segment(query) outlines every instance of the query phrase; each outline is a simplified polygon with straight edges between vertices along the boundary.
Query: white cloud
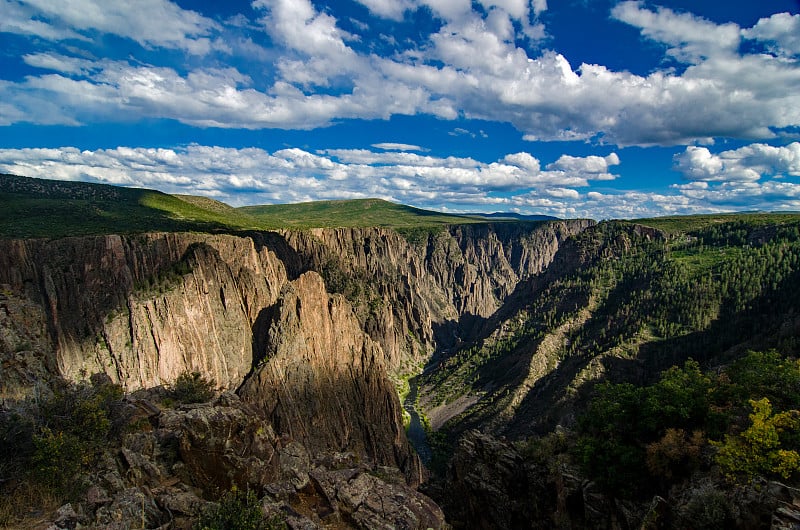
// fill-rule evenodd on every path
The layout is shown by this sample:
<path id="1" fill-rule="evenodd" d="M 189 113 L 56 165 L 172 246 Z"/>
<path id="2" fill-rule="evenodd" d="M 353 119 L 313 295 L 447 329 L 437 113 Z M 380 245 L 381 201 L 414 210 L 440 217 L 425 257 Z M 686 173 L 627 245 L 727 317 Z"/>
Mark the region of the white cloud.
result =
<path id="1" fill-rule="evenodd" d="M 372 143 L 371 147 L 384 150 L 401 151 L 428 151 L 420 146 L 410 144 L 400 143 L 386 142 L 373 144 Z"/>
<path id="2" fill-rule="evenodd" d="M 763 18 L 752 28 L 743 31 L 743 35 L 747 38 L 757 40 L 773 43 L 772 51 L 781 55 L 796 55 L 800 54 L 800 14 L 791 15 L 788 13 L 777 13 L 768 18 Z"/>
<path id="3" fill-rule="evenodd" d="M 271 35 L 275 36 L 289 48 L 319 58 L 333 59 L 337 61 L 346 60 L 355 60 L 355 53 L 345 43 L 345 38 L 353 38 L 338 28 L 334 17 L 325 13 L 317 12 L 312 4 L 307 0 L 254 0 L 252 6 L 265 12 L 264 16 L 260 21 L 267 28 Z"/>
<path id="4" fill-rule="evenodd" d="M 369 9 L 372 14 L 385 18 L 396 20 L 402 20 L 404 13 L 408 10 L 414 8 L 414 2 L 407 0 L 356 0 Z"/>
<path id="5" fill-rule="evenodd" d="M 686 179 L 693 181 L 739 183 L 754 182 L 766 177 L 800 176 L 800 142 L 794 142 L 782 147 L 776 147 L 765 144 L 757 143 L 713 155 L 706 147 L 688 146 L 684 152 L 675 156 L 675 169 L 682 173 Z"/>
<path id="6" fill-rule="evenodd" d="M 568 155 L 563 155 L 555 162 L 547 166 L 548 169 L 553 170 L 575 172 L 594 174 L 603 174 L 608 173 L 609 167 L 613 165 L 619 165 L 620 161 L 617 153 L 611 153 L 609 156 L 603 157 L 593 155 L 585 157 L 576 157 Z"/>
<path id="7" fill-rule="evenodd" d="M 532 18 L 548 7 L 543 0 L 482 0 L 485 10 L 473 10 L 470 0 L 362 0 L 373 13 L 398 20 L 407 10 L 430 11 L 442 19 L 434 33 L 390 56 L 380 56 L 353 45 L 361 37 L 341 30 L 333 11 L 319 11 L 307 0 L 257 0 L 252 4 L 261 16 L 256 27 L 268 33 L 274 48 L 266 50 L 238 30 L 253 29 L 246 17 L 231 18 L 224 25 L 164 0 L 146 0 L 142 3 L 65 0 L 0 0 L 11 15 L 0 21 L 0 30 L 55 39 L 85 37 L 95 30 L 129 37 L 145 47 L 167 47 L 197 54 L 213 50 L 245 54 L 253 60 L 238 71 L 212 67 L 213 61 L 188 61 L 180 68 L 136 61 L 88 60 L 50 51 L 29 52 L 23 59 L 31 66 L 52 71 L 0 84 L 0 123 L 30 122 L 71 124 L 149 118 L 167 118 L 202 127 L 307 129 L 327 125 L 339 119 L 386 119 L 394 115 L 430 114 L 446 120 L 461 117 L 509 122 L 529 140 L 591 140 L 620 145 L 669 145 L 713 142 L 718 136 L 755 140 L 774 138 L 800 125 L 800 63 L 789 58 L 798 53 L 798 15 L 777 14 L 743 30 L 734 24 L 720 24 L 665 8 L 649 9 L 642 2 L 622 2 L 612 10 L 614 17 L 639 29 L 643 37 L 665 44 L 669 57 L 685 66 L 684 70 L 665 68 L 643 76 L 591 64 L 571 65 L 564 56 L 553 50 L 534 55 L 520 44 Z M 742 38 L 766 43 L 771 53 L 740 54 Z"/>
<path id="8" fill-rule="evenodd" d="M 374 152 L 366 150 L 330 150 L 314 154 L 294 147 L 271 153 L 257 148 L 232 148 L 192 145 L 180 149 L 122 148 L 89 151 L 70 147 L 55 149 L 0 149 L 0 172 L 44 178 L 90 181 L 155 188 L 166 192 L 208 195 L 236 205 L 328 199 L 378 197 L 426 208 L 458 212 L 510 210 L 568 217 L 624 218 L 751 209 L 784 210 L 800 208 L 800 184 L 789 180 L 762 177 L 761 181 L 715 180 L 695 180 L 673 186 L 672 193 L 597 190 L 590 187 L 603 164 L 592 158 L 559 157 L 562 169 L 569 165 L 572 172 L 537 168 L 538 161 L 528 153 L 509 154 L 490 164 L 468 158 L 423 156 L 406 152 Z M 782 168 L 786 175 L 798 173 L 798 143 L 774 149 L 758 144 L 714 155 L 729 163 L 736 160 L 754 167 Z M 704 176 L 713 174 L 715 166 L 700 156 L 697 165 L 705 168 Z"/>
<path id="9" fill-rule="evenodd" d="M 540 172 L 540 161 L 529 154 L 525 152 L 518 152 L 520 153 L 508 154 L 503 158 L 503 162 L 516 166 L 522 169 L 534 172 Z"/>
<path id="10" fill-rule="evenodd" d="M 682 61 L 695 63 L 708 58 L 736 52 L 740 41 L 740 29 L 736 24 L 730 23 L 719 25 L 688 13 L 677 13 L 667 8 L 660 7 L 654 12 L 643 7 L 643 3 L 638 1 L 625 1 L 612 8 L 612 15 L 618 19 L 640 29 L 645 37 L 670 45 L 669 54 Z"/>
<path id="11" fill-rule="evenodd" d="M 580 196 L 574 186 L 588 186 L 594 176 L 560 171 L 540 171 L 538 161 L 528 153 L 510 154 L 493 163 L 480 162 L 470 158 L 425 156 L 410 152 L 355 150 L 327 150 L 316 154 L 297 148 L 287 148 L 270 153 L 258 148 L 241 149 L 191 145 L 185 148 L 167 149 L 132 148 L 126 147 L 91 151 L 68 147 L 57 149 L 0 149 L 0 172 L 36 177 L 66 180 L 84 180 L 132 186 L 152 187 L 166 192 L 210 195 L 234 204 L 282 202 L 355 197 L 379 197 L 424 207 L 460 206 L 468 210 L 482 209 L 488 205 L 509 205 L 525 203 L 529 206 L 551 207 L 547 213 L 564 212 L 563 201 L 578 201 Z"/>
<path id="12" fill-rule="evenodd" d="M 218 28 L 218 24 L 194 11 L 186 10 L 167 0 L 139 0 L 132 2 L 121 0 L 0 0 L 3 4 L 4 19 L 0 24 L 0 31 L 33 35 L 52 40 L 62 40 L 74 38 L 87 38 L 80 33 L 93 30 L 129 38 L 145 46 L 154 46 L 181 49 L 193 54 L 206 54 L 211 48 L 210 32 Z"/>

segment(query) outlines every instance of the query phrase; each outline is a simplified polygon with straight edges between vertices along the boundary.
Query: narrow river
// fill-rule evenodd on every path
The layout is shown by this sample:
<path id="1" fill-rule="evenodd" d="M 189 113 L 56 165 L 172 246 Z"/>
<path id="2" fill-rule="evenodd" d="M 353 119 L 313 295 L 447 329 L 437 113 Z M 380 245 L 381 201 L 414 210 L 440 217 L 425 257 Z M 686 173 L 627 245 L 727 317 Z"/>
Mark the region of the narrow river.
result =
<path id="1" fill-rule="evenodd" d="M 410 415 L 410 423 L 407 432 L 407 436 L 425 466 L 429 465 L 432 457 L 432 451 L 427 439 L 427 435 L 422 423 L 420 416 L 415 407 L 417 399 L 418 388 L 415 376 L 409 380 L 410 390 L 403 403 L 403 407 Z"/>

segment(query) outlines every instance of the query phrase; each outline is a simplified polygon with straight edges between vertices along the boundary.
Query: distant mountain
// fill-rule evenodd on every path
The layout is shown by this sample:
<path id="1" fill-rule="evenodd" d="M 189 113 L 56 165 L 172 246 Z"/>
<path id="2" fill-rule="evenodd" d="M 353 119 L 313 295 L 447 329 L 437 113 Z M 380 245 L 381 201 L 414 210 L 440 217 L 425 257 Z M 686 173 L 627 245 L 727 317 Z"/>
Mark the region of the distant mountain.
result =
<path id="1" fill-rule="evenodd" d="M 256 227 L 254 221 L 234 209 L 223 211 L 200 204 L 194 204 L 175 196 L 148 189 L 130 188 L 101 184 L 40 179 L 0 174 L 0 237 L 54 237 L 154 231 L 202 231 L 206 232 L 239 230 Z"/>
<path id="2" fill-rule="evenodd" d="M 467 214 L 471 217 L 486 218 L 496 220 L 508 220 L 531 221 L 539 221 L 558 220 L 561 218 L 545 215 L 527 215 L 514 212 L 496 212 L 488 214 L 482 213 Z"/>

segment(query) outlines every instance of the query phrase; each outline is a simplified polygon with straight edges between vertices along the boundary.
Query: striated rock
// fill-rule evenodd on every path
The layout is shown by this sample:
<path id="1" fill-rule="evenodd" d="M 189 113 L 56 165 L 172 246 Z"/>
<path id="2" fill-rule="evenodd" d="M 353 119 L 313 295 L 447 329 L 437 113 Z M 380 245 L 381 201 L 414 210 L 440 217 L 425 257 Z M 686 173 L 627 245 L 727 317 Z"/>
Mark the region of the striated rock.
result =
<path id="1" fill-rule="evenodd" d="M 442 506 L 454 528 L 477 529 L 548 529 L 555 528 L 620 530 L 640 527 L 647 509 L 632 502 L 622 502 L 606 495 L 593 483 L 582 478 L 574 471 L 564 466 L 548 467 L 525 459 L 512 444 L 472 429 L 461 437 L 450 462 L 444 482 L 431 484 L 426 490 Z M 669 509 L 661 503 L 654 507 L 654 515 L 665 514 Z"/>
<path id="2" fill-rule="evenodd" d="M 103 372 L 130 390 L 171 382 L 183 371 L 198 371 L 224 388 L 237 387 L 252 366 L 252 345 L 249 332 L 261 309 L 273 303 L 287 277 L 282 262 L 256 239 L 198 234 L 148 234 L 144 235 L 67 238 L 59 240 L 0 240 L 0 285 L 15 302 L 8 324 L 0 321 L 4 330 L 40 328 L 46 323 L 47 335 L 35 344 L 42 363 L 61 376 L 77 380 L 84 374 Z M 15 345 L 2 345 L 4 354 Z"/>
<path id="3" fill-rule="evenodd" d="M 237 388 L 252 366 L 253 331 L 260 335 L 264 309 L 273 306 L 286 281 L 312 269 L 343 284 L 328 287 L 350 292 L 362 327 L 382 346 L 388 371 L 402 375 L 413 371 L 435 348 L 456 340 L 459 333 L 472 329 L 473 319 L 489 317 L 520 280 L 544 270 L 565 238 L 593 224 L 581 220 L 541 223 L 462 226 L 407 239 L 388 229 L 333 229 L 255 234 L 246 237 L 187 233 L 163 233 L 66 238 L 58 240 L 0 240 L 0 353 L 3 357 L 3 392 L 10 396 L 34 383 L 25 374 L 43 371 L 77 380 L 84 374 L 103 372 L 129 390 L 170 383 L 183 371 L 197 371 L 224 389 Z"/>
<path id="4" fill-rule="evenodd" d="M 170 516 L 159 508 L 149 491 L 143 488 L 133 487 L 125 490 L 116 495 L 111 503 L 98 509 L 95 518 L 95 523 L 89 527 L 94 528 L 104 528 L 110 530 L 127 530 L 131 528 L 158 528 L 170 522 Z"/>
<path id="5" fill-rule="evenodd" d="M 43 308 L 23 295 L 15 294 L 9 289 L 0 287 L 0 401 L 23 399 L 37 383 L 48 381 L 57 371 L 56 366 L 48 366 L 48 359 L 39 352 L 52 350 L 47 329 L 47 320 Z"/>
<path id="6" fill-rule="evenodd" d="M 261 340 L 266 349 L 257 356 L 262 360 L 252 376 L 244 383 L 239 392 L 243 400 L 260 409 L 271 421 L 277 432 L 298 441 L 312 453 L 349 451 L 366 457 L 381 465 L 391 465 L 404 470 L 411 482 L 419 482 L 422 467 L 407 441 L 402 426 L 399 399 L 386 374 L 381 347 L 362 331 L 348 303 L 342 296 L 329 296 L 319 275 L 311 271 L 286 286 L 278 303 L 271 310 L 265 338 Z"/>
<path id="7" fill-rule="evenodd" d="M 447 489 L 436 496 L 451 519 L 451 523 L 456 528 L 484 529 L 549 528 L 553 526 L 553 521 L 546 512 L 539 510 L 539 504 L 548 505 L 554 501 L 555 491 L 547 486 L 544 479 L 529 474 L 519 453 L 510 445 L 478 431 L 469 431 L 459 442 L 447 472 Z"/>
<path id="8" fill-rule="evenodd" d="M 60 376 L 75 380 L 97 373 L 150 399 L 132 399 L 123 404 L 115 432 L 127 432 L 121 446 L 107 452 L 93 480 L 97 489 L 82 504 L 98 527 L 182 525 L 197 514 L 199 495 L 210 497 L 235 485 L 262 491 L 268 487 L 296 511 L 297 525 L 317 525 L 328 516 L 348 527 L 374 528 L 440 527 L 443 523 L 439 509 L 407 487 L 418 484 L 425 474 L 403 431 L 397 393 L 387 374 L 397 378 L 417 372 L 435 349 L 453 346 L 477 331 L 524 281 L 547 267 L 564 239 L 590 225 L 589 221 L 465 226 L 404 236 L 386 229 L 331 229 L 247 235 L 163 234 L 69 238 L 58 240 L 0 240 L 0 399 L 17 399 L 29 393 L 37 382 Z M 226 391 L 213 403 L 161 411 L 155 403 L 163 389 L 185 371 L 196 371 Z M 515 465 L 513 459 L 495 479 L 507 480 Z M 504 503 L 499 491 L 488 487 L 483 494 Z M 344 469 L 356 471 L 324 480 L 322 475 Z M 511 514 L 531 513 L 512 505 Z M 325 480 L 336 486 L 325 494 Z"/>
<path id="9" fill-rule="evenodd" d="M 595 223 L 588 219 L 528 224 L 505 223 L 455 226 L 405 237 L 391 230 L 378 228 L 358 229 L 320 229 L 282 233 L 287 243 L 295 252 L 297 273 L 312 269 L 327 277 L 331 275 L 331 269 L 342 268 L 372 292 L 372 314 L 359 314 L 368 334 L 383 346 L 389 372 L 407 373 L 409 365 L 426 359 L 436 347 L 447 347 L 461 334 L 470 332 L 476 319 L 490 317 L 521 280 L 542 271 L 550 264 L 563 241 Z"/>

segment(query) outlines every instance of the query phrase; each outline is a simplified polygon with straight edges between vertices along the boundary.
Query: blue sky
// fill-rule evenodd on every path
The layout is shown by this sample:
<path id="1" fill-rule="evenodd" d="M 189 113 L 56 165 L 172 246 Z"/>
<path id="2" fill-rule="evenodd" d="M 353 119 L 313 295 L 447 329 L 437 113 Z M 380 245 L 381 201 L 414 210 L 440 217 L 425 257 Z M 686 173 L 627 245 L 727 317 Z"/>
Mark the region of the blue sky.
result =
<path id="1" fill-rule="evenodd" d="M 444 211 L 513 211 L 569 217 L 618 218 L 740 210 L 800 210 L 800 0 L 687 0 L 658 2 L 603 0 L 265 0 L 236 2 L 145 0 L 0 0 L 0 172 L 47 178 L 103 182 L 209 196 L 236 205 L 373 197 Z"/>

